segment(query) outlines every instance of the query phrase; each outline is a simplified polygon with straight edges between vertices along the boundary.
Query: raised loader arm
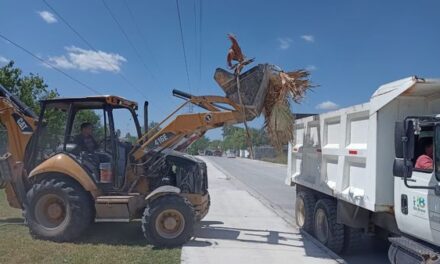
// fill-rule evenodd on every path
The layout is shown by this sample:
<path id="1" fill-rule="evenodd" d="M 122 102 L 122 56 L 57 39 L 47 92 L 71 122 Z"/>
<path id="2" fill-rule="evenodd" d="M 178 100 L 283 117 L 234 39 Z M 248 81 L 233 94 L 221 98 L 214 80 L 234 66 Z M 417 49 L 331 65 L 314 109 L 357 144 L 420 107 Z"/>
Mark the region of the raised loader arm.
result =
<path id="1" fill-rule="evenodd" d="M 149 157 L 153 157 L 158 153 L 168 150 L 184 151 L 193 142 L 204 135 L 207 130 L 220 127 L 226 124 L 234 124 L 252 120 L 261 113 L 263 104 L 268 87 L 270 75 L 273 73 L 273 66 L 266 64 L 259 64 L 239 76 L 241 89 L 239 95 L 238 92 L 237 80 L 236 76 L 222 69 L 217 69 L 214 78 L 220 86 L 226 93 L 226 97 L 218 96 L 196 96 L 177 90 L 173 90 L 173 95 L 187 101 L 179 107 L 166 118 L 158 126 L 163 124 L 189 103 L 196 105 L 208 111 L 204 113 L 197 113 L 183 114 L 179 115 L 158 132 L 154 134 L 151 132 L 146 134 L 137 141 L 137 146 L 132 150 L 131 154 L 136 162 L 142 161 L 147 162 Z"/>
<path id="2" fill-rule="evenodd" d="M 225 124 L 233 124 L 243 122 L 242 108 L 228 98 L 219 96 L 194 96 L 174 89 L 173 94 L 178 97 L 188 100 L 180 106 L 163 121 L 158 126 L 164 123 L 177 113 L 181 109 L 190 103 L 202 107 L 210 112 L 183 114 L 179 115 L 158 132 L 154 134 L 150 132 L 146 134 L 136 142 L 138 146 L 132 153 L 135 160 L 139 160 L 151 153 L 158 153 L 166 149 L 181 151 L 185 150 L 191 143 L 204 135 L 207 130 L 223 126 Z M 250 119 L 254 117 L 248 116 Z"/>
<path id="3" fill-rule="evenodd" d="M 24 199 L 23 174 L 23 166 L 25 151 L 27 145 L 35 129 L 37 122 L 37 116 L 23 103 L 16 97 L 0 85 L 0 123 L 6 128 L 7 134 L 7 153 L 1 153 L 0 162 L 0 187 L 5 187 L 8 201 L 12 207 L 21 208 Z"/>

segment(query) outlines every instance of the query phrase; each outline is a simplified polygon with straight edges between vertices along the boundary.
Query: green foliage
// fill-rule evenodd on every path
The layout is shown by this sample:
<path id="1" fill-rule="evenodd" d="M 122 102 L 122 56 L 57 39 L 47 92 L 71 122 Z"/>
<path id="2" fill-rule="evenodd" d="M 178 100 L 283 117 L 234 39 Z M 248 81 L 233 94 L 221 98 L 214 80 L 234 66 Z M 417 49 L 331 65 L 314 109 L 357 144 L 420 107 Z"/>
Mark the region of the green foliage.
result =
<path id="1" fill-rule="evenodd" d="M 45 82 L 39 75 L 35 75 L 31 73 L 23 77 L 22 70 L 14 66 L 14 62 L 10 61 L 7 65 L 0 67 L 0 84 L 10 92 L 18 97 L 22 102 L 28 106 L 37 114 L 40 112 L 40 107 L 39 100 L 54 98 L 58 96 L 57 90 L 50 90 Z M 52 114 L 49 118 L 55 122 L 47 127 L 52 131 L 59 129 L 60 116 L 56 114 Z M 0 144 L 4 144 L 2 147 L 7 144 L 7 135 L 5 130 L 0 131 Z"/>
<path id="2" fill-rule="evenodd" d="M 14 62 L 10 61 L 8 64 L 0 68 L 0 82 L 8 91 L 17 96 L 18 96 L 21 101 L 32 109 L 36 113 L 38 114 L 40 110 L 39 100 L 55 98 L 59 95 L 57 91 L 48 89 L 47 85 L 41 76 L 30 73 L 30 74 L 23 77 L 22 70 L 14 66 Z"/>
<path id="3" fill-rule="evenodd" d="M 205 136 L 203 136 L 193 143 L 188 149 L 188 153 L 192 155 L 198 155 L 198 151 L 200 150 L 203 151 L 208 148 L 210 140 Z"/>
<path id="4" fill-rule="evenodd" d="M 221 150 L 223 147 L 223 141 L 219 140 L 213 140 L 209 142 L 208 148 L 212 150 Z"/>
<path id="5" fill-rule="evenodd" d="M 10 61 L 7 65 L 0 67 L 0 84 L 4 86 L 7 90 L 18 97 L 23 103 L 29 107 L 38 115 L 41 109 L 39 101 L 46 99 L 51 99 L 59 96 L 58 92 L 49 88 L 42 77 L 31 73 L 24 76 L 22 70 L 14 66 L 14 62 Z M 60 136 L 63 136 L 66 124 L 67 113 L 56 109 L 50 108 L 46 110 L 44 123 L 39 125 L 43 125 L 46 131 L 44 138 L 41 139 L 45 144 L 52 145 L 58 144 L 60 140 Z M 90 122 L 93 124 L 99 124 L 100 117 L 93 112 L 88 110 L 80 112 L 77 118 L 78 122 L 75 119 L 74 132 L 78 132 L 79 130 L 78 126 L 83 122 Z M 0 145 L 6 143 L 6 133 L 0 129 Z M 99 133 L 103 133 L 102 126 L 95 130 Z"/>
<path id="6" fill-rule="evenodd" d="M 138 138 L 136 136 L 132 136 L 129 132 L 127 132 L 124 138 L 124 140 L 127 142 L 131 142 L 129 143 L 134 144 L 137 140 Z"/>
<path id="7" fill-rule="evenodd" d="M 233 126 L 223 126 L 223 148 L 226 150 L 230 149 L 234 150 L 241 149 L 248 149 L 246 138 L 246 132 L 244 128 Z M 266 133 L 263 129 L 250 128 L 249 131 L 250 132 L 252 145 L 255 146 L 265 145 L 268 143 L 268 139 Z"/>
<path id="8" fill-rule="evenodd" d="M 101 123 L 101 116 L 96 112 L 100 112 L 97 110 L 92 110 L 84 109 L 86 110 L 81 110 L 76 113 L 74 123 L 73 121 L 73 126 L 72 135 L 76 135 L 80 134 L 80 130 L 81 124 L 86 123 L 91 123 L 93 126 L 93 135 L 95 139 L 99 141 L 99 140 L 104 139 L 104 125 L 102 121 Z M 107 135 L 109 132 L 108 133 L 109 130 L 107 126 L 107 128 Z"/>
<path id="9" fill-rule="evenodd" d="M 228 131 L 227 136 L 224 137 L 223 146 L 225 150 L 232 149 L 230 150 L 243 149 L 247 148 L 246 139 L 246 133 L 244 129 L 242 128 L 237 127 L 233 127 Z"/>
<path id="10" fill-rule="evenodd" d="M 161 130 L 161 127 L 160 127 L 158 122 L 152 121 L 151 121 L 148 126 L 148 132 L 153 133 L 149 135 L 152 135 L 156 133 Z M 151 131 L 153 132 L 150 132 Z"/>

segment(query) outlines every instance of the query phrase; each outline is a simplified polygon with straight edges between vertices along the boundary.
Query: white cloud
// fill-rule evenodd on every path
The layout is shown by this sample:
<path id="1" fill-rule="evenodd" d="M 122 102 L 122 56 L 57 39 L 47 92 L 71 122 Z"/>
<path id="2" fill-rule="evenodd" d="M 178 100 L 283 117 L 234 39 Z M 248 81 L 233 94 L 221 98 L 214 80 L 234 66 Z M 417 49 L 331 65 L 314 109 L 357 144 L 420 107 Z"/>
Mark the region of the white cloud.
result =
<path id="1" fill-rule="evenodd" d="M 339 108 L 339 105 L 331 101 L 325 101 L 321 103 L 316 106 L 317 109 L 322 110 L 334 110 Z"/>
<path id="2" fill-rule="evenodd" d="M 292 39 L 287 37 L 288 38 L 278 38 L 279 46 L 280 49 L 285 50 L 289 48 L 290 48 L 291 45 L 293 41 Z"/>
<path id="3" fill-rule="evenodd" d="M 37 11 L 37 12 L 42 19 L 46 22 L 49 23 L 49 24 L 58 22 L 55 16 L 55 15 L 48 11 Z"/>
<path id="4" fill-rule="evenodd" d="M 84 71 L 97 72 L 102 71 L 115 72 L 119 72 L 121 69 L 121 64 L 127 61 L 124 57 L 118 54 L 112 53 L 108 53 L 101 51 L 96 52 L 92 50 L 88 50 L 72 46 L 70 47 L 66 47 L 67 54 L 65 55 L 49 57 L 48 61 L 54 66 L 65 69 L 76 69 Z"/>
<path id="5" fill-rule="evenodd" d="M 304 41 L 312 43 L 316 40 L 315 39 L 313 35 L 302 35 L 301 37 Z"/>
<path id="6" fill-rule="evenodd" d="M 9 63 L 10 60 L 0 55 L 0 65 Z"/>
<path id="7" fill-rule="evenodd" d="M 306 68 L 306 70 L 311 71 L 316 71 L 318 68 L 314 65 L 308 65 Z"/>

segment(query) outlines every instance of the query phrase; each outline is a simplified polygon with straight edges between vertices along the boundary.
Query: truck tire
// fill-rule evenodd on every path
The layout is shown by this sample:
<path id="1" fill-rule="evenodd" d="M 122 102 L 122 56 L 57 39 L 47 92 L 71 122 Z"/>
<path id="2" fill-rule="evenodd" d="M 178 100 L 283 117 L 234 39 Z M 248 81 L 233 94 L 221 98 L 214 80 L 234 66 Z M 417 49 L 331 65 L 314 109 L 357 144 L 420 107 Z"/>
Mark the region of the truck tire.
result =
<path id="1" fill-rule="evenodd" d="M 80 185 L 72 180 L 65 178 L 54 178 L 50 179 L 45 179 L 33 185 L 27 194 L 28 205 L 24 209 L 24 214 L 30 233 L 34 238 L 59 242 L 64 242 L 71 241 L 79 237 L 90 224 L 93 220 L 94 210 L 93 203 L 89 193 L 84 190 Z"/>
<path id="2" fill-rule="evenodd" d="M 363 229 L 357 228 L 353 228 L 348 226 L 344 226 L 344 245 L 343 252 L 347 254 L 351 254 L 351 253 L 359 250 L 361 245 L 362 239 Z"/>
<path id="3" fill-rule="evenodd" d="M 295 207 L 295 218 L 297 226 L 301 229 L 309 233 L 313 233 L 313 229 L 314 221 L 313 223 L 314 213 L 314 208 L 316 203 L 316 199 L 314 197 L 310 192 L 304 191 L 299 191 L 296 196 Z"/>
<path id="4" fill-rule="evenodd" d="M 149 243 L 157 247 L 167 247 L 167 248 L 180 246 L 187 242 L 192 237 L 194 232 L 195 214 L 192 205 L 186 198 L 173 194 L 159 197 L 148 204 L 144 212 L 142 220 L 142 228 L 144 235 Z"/>
<path id="5" fill-rule="evenodd" d="M 323 244 L 334 252 L 340 254 L 344 246 L 344 225 L 336 223 L 336 203 L 329 199 L 320 199 L 316 204 L 314 212 L 314 234 L 317 239 Z"/>

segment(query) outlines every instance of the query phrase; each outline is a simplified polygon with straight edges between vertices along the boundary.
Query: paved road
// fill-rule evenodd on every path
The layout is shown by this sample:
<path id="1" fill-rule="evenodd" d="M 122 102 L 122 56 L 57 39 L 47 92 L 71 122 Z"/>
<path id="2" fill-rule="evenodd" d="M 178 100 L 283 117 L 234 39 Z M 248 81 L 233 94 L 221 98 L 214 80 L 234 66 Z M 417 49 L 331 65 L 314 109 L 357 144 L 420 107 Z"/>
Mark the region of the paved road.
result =
<path id="1" fill-rule="evenodd" d="M 274 211 L 290 223 L 294 223 L 294 217 L 295 189 L 284 184 L 287 171 L 286 166 L 264 162 L 237 158 L 213 157 L 209 157 L 210 161 L 226 174 L 232 176 L 238 180 L 268 206 L 272 207 Z M 388 243 L 382 239 L 364 237 L 361 252 L 356 252 L 350 255 L 341 255 L 348 263 L 389 263 L 387 256 Z"/>

